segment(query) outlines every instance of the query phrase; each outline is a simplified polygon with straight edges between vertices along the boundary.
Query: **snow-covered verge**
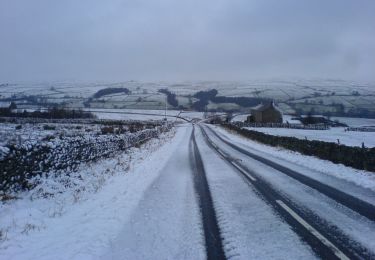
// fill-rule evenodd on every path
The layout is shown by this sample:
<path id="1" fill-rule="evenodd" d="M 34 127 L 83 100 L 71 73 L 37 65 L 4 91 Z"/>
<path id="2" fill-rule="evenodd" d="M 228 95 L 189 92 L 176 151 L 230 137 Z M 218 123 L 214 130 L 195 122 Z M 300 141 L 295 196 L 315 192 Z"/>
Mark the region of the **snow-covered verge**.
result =
<path id="1" fill-rule="evenodd" d="M 318 140 L 322 141 L 335 143 L 339 142 L 344 145 L 361 147 L 363 142 L 366 147 L 375 147 L 375 132 L 366 132 L 348 131 L 343 127 L 333 127 L 327 130 L 308 130 L 302 129 L 280 128 L 254 127 L 248 127 L 245 129 L 261 132 L 267 134 L 279 136 L 283 136 L 294 137 L 301 139 L 314 140 Z"/>
<path id="2" fill-rule="evenodd" d="M 77 172 L 69 175 L 57 175 L 47 178 L 41 177 L 36 180 L 38 184 L 34 189 L 18 194 L 18 199 L 1 202 L 0 207 L 0 258 L 5 259 L 98 259 L 103 253 L 109 249 L 120 231 L 119 227 L 128 219 L 133 209 L 137 206 L 144 192 L 158 176 L 159 172 L 176 149 L 178 144 L 175 139 L 181 140 L 185 136 L 179 131 L 175 136 L 175 129 L 163 134 L 158 138 L 152 139 L 138 148 L 132 148 L 110 159 L 103 159 L 93 163 L 82 164 Z"/>
<path id="3" fill-rule="evenodd" d="M 267 158 L 275 161 L 286 166 L 296 170 L 301 173 L 328 183 L 333 183 L 337 184 L 337 178 L 362 187 L 375 191 L 375 174 L 369 171 L 359 170 L 339 164 L 337 164 L 311 156 L 307 156 L 287 149 L 265 145 L 242 136 L 233 131 L 228 130 L 217 126 L 210 126 L 228 139 L 238 145 L 246 147 L 246 149 L 250 149 Z"/>

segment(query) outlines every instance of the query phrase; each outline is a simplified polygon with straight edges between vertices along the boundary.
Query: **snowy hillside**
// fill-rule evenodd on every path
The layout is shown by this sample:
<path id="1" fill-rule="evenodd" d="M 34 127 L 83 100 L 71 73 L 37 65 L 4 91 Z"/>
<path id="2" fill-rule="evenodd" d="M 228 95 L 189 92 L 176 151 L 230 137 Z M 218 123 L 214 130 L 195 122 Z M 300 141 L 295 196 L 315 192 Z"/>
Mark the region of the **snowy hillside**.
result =
<path id="1" fill-rule="evenodd" d="M 159 90 L 166 89 L 175 96 L 173 104 L 169 103 L 168 108 L 173 109 L 191 109 L 197 100 L 194 95 L 199 91 L 215 89 L 218 91 L 218 96 L 229 98 L 237 97 L 257 99 L 274 99 L 285 113 L 301 112 L 306 113 L 313 109 L 316 113 L 346 113 L 355 114 L 362 113 L 372 114 L 374 110 L 375 94 L 373 85 L 365 82 L 354 82 L 335 80 L 325 80 L 257 80 L 234 82 L 199 81 L 183 82 L 154 82 L 154 83 L 130 81 L 115 83 L 102 82 L 94 83 L 70 82 L 24 83 L 8 83 L 0 84 L 0 102 L 15 101 L 21 109 L 29 108 L 34 109 L 58 105 L 66 107 L 75 108 L 128 109 L 145 109 L 152 110 L 165 108 L 166 95 Z M 226 102 L 209 102 L 206 108 L 217 110 L 223 109 L 228 110 L 248 109 L 232 100 Z M 127 91 L 97 95 L 101 90 L 122 89 Z"/>

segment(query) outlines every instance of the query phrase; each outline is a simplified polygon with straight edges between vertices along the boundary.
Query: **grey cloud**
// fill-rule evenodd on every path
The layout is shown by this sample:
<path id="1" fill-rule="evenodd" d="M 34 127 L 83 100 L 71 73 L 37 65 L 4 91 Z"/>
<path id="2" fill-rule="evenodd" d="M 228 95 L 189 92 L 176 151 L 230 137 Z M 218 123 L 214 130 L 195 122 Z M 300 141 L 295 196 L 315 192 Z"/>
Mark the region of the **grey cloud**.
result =
<path id="1" fill-rule="evenodd" d="M 76 79 L 81 80 L 176 80 L 199 79 L 234 80 L 274 77 L 323 77 L 375 81 L 372 71 L 375 66 L 375 17 L 370 10 L 375 10 L 375 2 L 370 0 L 299 1 L 295 0 L 212 0 L 200 1 L 146 0 L 134 1 L 110 0 L 106 1 L 94 0 L 68 0 L 64 1 L 42 0 L 1 0 L 0 5 L 0 81 Z"/>

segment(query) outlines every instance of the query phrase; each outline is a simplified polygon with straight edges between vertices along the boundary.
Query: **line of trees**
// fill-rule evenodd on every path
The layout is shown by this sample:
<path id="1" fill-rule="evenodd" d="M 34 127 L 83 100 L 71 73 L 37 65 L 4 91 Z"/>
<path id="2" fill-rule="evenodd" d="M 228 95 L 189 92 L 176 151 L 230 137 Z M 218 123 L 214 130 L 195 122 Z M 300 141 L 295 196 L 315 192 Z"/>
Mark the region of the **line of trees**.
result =
<path id="1" fill-rule="evenodd" d="M 159 89 L 158 92 L 167 95 L 167 100 L 168 104 L 169 104 L 174 107 L 178 107 L 179 104 L 177 98 L 176 99 L 176 94 L 171 92 L 167 89 Z"/>
<path id="2" fill-rule="evenodd" d="M 95 115 L 90 112 L 85 111 L 81 110 L 71 110 L 60 108 L 55 107 L 50 109 L 46 111 L 34 111 L 30 112 L 25 110 L 22 112 L 16 112 L 16 106 L 14 103 L 10 103 L 12 104 L 7 108 L 0 108 L 0 117 L 13 117 L 30 118 L 34 118 L 57 119 L 76 119 L 91 118 L 95 118 Z"/>
<path id="3" fill-rule="evenodd" d="M 209 103 L 210 101 L 214 103 L 233 103 L 238 105 L 242 107 L 250 107 L 255 106 L 263 102 L 269 102 L 270 100 L 268 99 L 256 97 L 233 97 L 221 96 L 217 96 L 218 92 L 215 88 L 210 90 L 204 91 L 200 91 L 194 94 L 193 97 L 199 99 L 199 100 L 193 103 L 193 108 L 196 110 L 200 111 L 204 111 L 206 107 Z"/>
<path id="4" fill-rule="evenodd" d="M 130 94 L 130 90 L 126 88 L 105 88 L 96 92 L 93 96 L 93 98 L 99 98 L 106 95 L 115 94 L 123 93 L 126 94 Z"/>

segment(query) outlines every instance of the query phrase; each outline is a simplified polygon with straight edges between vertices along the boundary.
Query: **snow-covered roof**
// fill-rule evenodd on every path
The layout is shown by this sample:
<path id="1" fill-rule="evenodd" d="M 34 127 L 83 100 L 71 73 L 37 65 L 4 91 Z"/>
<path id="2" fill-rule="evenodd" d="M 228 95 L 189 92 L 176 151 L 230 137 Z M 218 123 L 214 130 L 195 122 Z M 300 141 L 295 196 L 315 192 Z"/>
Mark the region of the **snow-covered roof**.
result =
<path id="1" fill-rule="evenodd" d="M 270 108 L 273 108 L 281 113 L 283 112 L 276 106 L 275 107 L 274 101 L 270 101 L 272 102 L 269 102 L 265 104 L 263 104 L 263 103 L 256 106 L 251 109 L 254 110 L 259 111 L 261 112 L 266 110 Z"/>

